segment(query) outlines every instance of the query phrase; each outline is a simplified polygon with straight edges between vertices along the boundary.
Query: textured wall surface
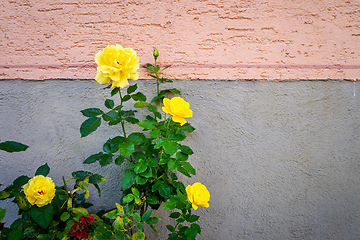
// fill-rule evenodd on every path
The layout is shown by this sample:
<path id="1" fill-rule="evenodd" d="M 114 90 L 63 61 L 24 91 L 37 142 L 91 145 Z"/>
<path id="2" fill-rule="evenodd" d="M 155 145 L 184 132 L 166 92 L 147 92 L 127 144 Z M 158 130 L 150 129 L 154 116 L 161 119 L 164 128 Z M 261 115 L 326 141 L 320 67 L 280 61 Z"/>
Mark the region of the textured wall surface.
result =
<path id="1" fill-rule="evenodd" d="M 164 0 L 160 1 L 142 0 L 106 0 L 61 0 L 2 0 L 0 4 L 0 46 L 2 53 L 0 60 L 0 79 L 47 79 L 66 78 L 85 79 L 94 78 L 94 54 L 109 44 L 119 44 L 136 49 L 143 64 L 151 60 L 152 47 L 157 46 L 162 54 L 161 63 L 174 65 L 167 73 L 168 77 L 179 79 L 271 79 L 279 80 L 296 79 L 358 79 L 360 71 L 360 2 L 352 0 L 347 1 L 339 0 L 319 1 L 307 0 L 271 0 L 267 1 L 259 0 Z M 141 78 L 147 78 L 144 73 Z"/>
<path id="2" fill-rule="evenodd" d="M 258 240 L 263 239 L 334 239 L 355 240 L 360 238 L 360 160 L 360 114 L 359 109 L 360 83 L 345 81 L 291 81 L 285 82 L 263 81 L 176 81 L 172 86 L 182 90 L 184 98 L 190 103 L 195 116 L 189 120 L 197 130 L 188 136 L 186 144 L 192 147 L 195 153 L 189 160 L 197 170 L 197 177 L 184 178 L 185 183 L 203 182 L 211 193 L 210 207 L 197 210 L 203 230 L 200 240 L 239 239 Z M 51 168 L 50 176 L 60 185 L 62 176 L 69 177 L 72 170 L 86 169 L 104 175 L 108 181 L 102 184 L 103 196 L 99 199 L 94 192 L 90 199 L 103 207 L 112 207 L 119 197 L 121 169 L 110 165 L 100 169 L 98 165 L 82 165 L 83 160 L 102 149 L 102 145 L 110 136 L 119 133 L 119 129 L 103 126 L 96 132 L 85 138 L 80 138 L 79 127 L 85 119 L 79 111 L 89 107 L 101 107 L 108 94 L 101 86 L 93 81 L 49 80 L 45 81 L 5 80 L 0 82 L 0 118 L 1 140 L 13 140 L 22 142 L 30 146 L 26 152 L 12 154 L 0 151 L 0 183 L 7 185 L 20 174 L 32 175 L 38 166 L 47 162 Z M 10 207 L 9 217 L 5 220 L 10 222 L 15 211 L 14 204 L 1 202 L 1 207 Z M 166 237 L 166 212 L 157 212 L 165 219 L 159 227 L 162 234 Z M 137 81 L 141 88 L 154 88 L 153 82 Z M 154 240 L 160 237 L 152 236 Z"/>

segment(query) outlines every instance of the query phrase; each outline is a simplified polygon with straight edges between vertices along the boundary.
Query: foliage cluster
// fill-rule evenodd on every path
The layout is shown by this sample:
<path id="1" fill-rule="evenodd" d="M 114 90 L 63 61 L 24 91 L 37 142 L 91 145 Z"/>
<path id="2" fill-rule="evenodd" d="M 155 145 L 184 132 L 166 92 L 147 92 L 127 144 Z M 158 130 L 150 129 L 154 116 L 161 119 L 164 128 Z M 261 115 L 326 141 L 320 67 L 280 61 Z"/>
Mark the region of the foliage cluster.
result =
<path id="1" fill-rule="evenodd" d="M 138 64 L 137 58 L 132 49 L 125 49 L 116 45 L 107 56 L 105 51 L 97 54 L 97 63 L 112 63 L 111 74 L 108 66 L 99 66 L 96 80 L 101 83 L 114 82 L 105 89 L 110 89 L 110 98 L 106 99 L 104 103 L 105 109 L 95 108 L 90 108 L 80 111 L 87 119 L 82 123 L 80 129 L 81 137 L 85 137 L 97 130 L 103 122 L 111 126 L 118 125 L 121 130 L 121 135 L 110 138 L 103 144 L 102 151 L 94 154 L 85 159 L 84 164 L 92 164 L 97 163 L 102 167 L 111 164 L 118 166 L 123 170 L 123 176 L 121 180 L 122 194 L 119 202 L 114 209 L 91 214 L 87 210 L 92 204 L 86 201 L 89 195 L 89 184 L 94 185 L 100 196 L 100 189 L 99 184 L 106 180 L 102 176 L 84 171 L 73 172 L 71 178 L 63 181 L 64 185 L 56 188 L 56 193 L 50 204 L 40 207 L 30 204 L 26 197 L 22 188 L 31 178 L 22 175 L 14 181 L 12 185 L 0 192 L 0 200 L 13 198 L 19 209 L 20 218 L 13 222 L 9 228 L 2 226 L 1 233 L 1 239 L 63 239 L 133 239 L 142 240 L 146 238 L 144 230 L 147 224 L 153 231 L 158 232 L 155 225 L 161 220 L 153 214 L 153 210 L 162 209 L 172 210 L 169 217 L 175 220 L 175 225 L 166 225 L 169 232 L 168 239 L 195 239 L 197 235 L 201 233 L 201 227 L 196 223 L 200 217 L 192 213 L 192 206 L 195 210 L 198 205 L 207 207 L 210 196 L 205 187 L 199 183 L 204 189 L 189 198 L 187 191 L 190 186 L 186 187 L 178 178 L 179 173 L 189 177 L 195 175 L 196 171 L 189 161 L 189 156 L 194 153 L 192 149 L 183 143 L 187 134 L 196 130 L 184 119 L 193 115 L 189 108 L 189 104 L 179 97 L 173 101 L 165 97 L 169 95 L 182 95 L 177 88 L 161 89 L 161 84 L 172 81 L 161 76 L 162 72 L 170 66 L 162 68 L 156 63 L 160 53 L 154 48 L 154 64 L 149 63 L 144 65 L 150 72 L 149 76 L 156 80 L 156 96 L 150 100 L 138 88 L 138 84 L 128 85 L 126 74 L 134 74 L 135 65 L 129 67 L 129 61 L 120 58 L 131 58 L 134 64 Z M 0 149 L 11 152 L 17 151 L 11 148 L 16 145 L 24 151 L 27 146 L 12 142 L 10 149 L 0 143 Z M 36 171 L 35 176 L 40 175 L 47 176 L 50 170 L 46 163 Z M 135 125 L 140 131 L 127 132 L 127 125 Z M 126 61 L 131 72 L 127 73 L 119 64 Z M 141 110 L 149 113 L 141 120 L 136 113 Z M 126 109 L 124 105 L 128 101 L 134 101 L 133 109 Z M 75 181 L 73 189 L 68 188 L 69 181 Z M 159 110 L 166 99 L 166 109 L 162 108 L 165 113 Z M 5 214 L 5 209 L 0 211 L 0 222 Z M 117 49 L 126 53 L 113 53 Z M 118 96 L 118 100 L 111 99 Z"/>

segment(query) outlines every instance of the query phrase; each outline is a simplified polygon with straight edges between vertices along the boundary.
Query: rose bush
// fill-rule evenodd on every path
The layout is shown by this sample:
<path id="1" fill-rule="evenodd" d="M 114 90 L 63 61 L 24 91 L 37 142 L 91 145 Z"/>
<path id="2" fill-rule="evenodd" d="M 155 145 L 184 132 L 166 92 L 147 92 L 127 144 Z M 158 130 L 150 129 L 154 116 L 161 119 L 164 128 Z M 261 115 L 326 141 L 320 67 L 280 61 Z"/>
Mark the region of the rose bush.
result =
<path id="1" fill-rule="evenodd" d="M 105 235 L 101 230 L 103 227 L 110 228 L 109 224 L 103 222 L 104 217 L 100 214 L 91 217 L 86 209 L 93 205 L 85 200 L 89 192 L 88 187 L 90 183 L 98 189 L 100 196 L 100 190 L 98 184 L 106 180 L 102 176 L 83 171 L 77 171 L 72 173 L 72 177 L 67 180 L 63 178 L 64 186 L 55 186 L 51 178 L 47 176 L 50 171 L 50 167 L 46 164 L 41 166 L 36 170 L 35 177 L 31 178 L 24 175 L 19 177 L 13 181 L 13 184 L 0 191 L 0 200 L 11 199 L 18 207 L 20 217 L 13 222 L 9 227 L 5 227 L 4 223 L 0 223 L 0 240 L 23 240 L 27 239 L 36 240 L 42 239 L 49 240 L 70 240 L 81 237 L 92 236 L 94 240 L 94 230 L 100 226 L 100 230 L 98 234 L 98 238 Z M 74 188 L 70 189 L 67 185 L 71 180 L 75 180 Z M 2 210 L 0 213 L 0 221 L 2 220 L 6 212 Z M 81 223 L 81 229 L 76 226 L 73 228 L 75 222 Z"/>
<path id="2" fill-rule="evenodd" d="M 122 192 L 120 203 L 127 211 L 119 219 L 127 218 L 132 220 L 128 225 L 125 239 L 145 239 L 144 227 L 145 223 L 157 233 L 155 224 L 161 220 L 153 215 L 153 211 L 160 208 L 172 210 L 177 209 L 181 211 L 170 214 L 170 218 L 174 218 L 177 222 L 176 226 L 167 225 L 167 229 L 171 232 L 168 239 L 194 239 L 201 231 L 200 226 L 195 223 L 200 217 L 191 213 L 192 205 L 188 200 L 185 187 L 176 174 L 182 174 L 188 177 L 196 175 L 196 171 L 188 160 L 190 156 L 194 153 L 190 147 L 182 143 L 187 134 L 195 130 L 185 118 L 193 117 L 193 113 L 188 102 L 174 94 L 181 95 L 180 91 L 175 88 L 161 89 L 160 84 L 173 81 L 162 77 L 162 73 L 168 66 L 162 68 L 156 63 L 160 52 L 154 47 L 153 55 L 155 64 L 148 63 L 144 65 L 150 72 L 148 75 L 156 80 L 156 95 L 149 101 L 145 95 L 138 90 L 137 84 L 131 85 L 125 90 L 110 84 L 107 88 L 114 87 L 111 91 L 111 97 L 118 95 L 118 99 L 106 99 L 104 104 L 107 109 L 103 110 L 99 108 L 89 108 L 81 111 L 86 118 L 80 128 L 81 137 L 85 137 L 97 130 L 105 120 L 110 126 L 120 125 L 122 134 L 109 139 L 104 143 L 102 152 L 96 153 L 85 159 L 84 164 L 99 163 L 101 167 L 112 164 L 122 167 L 124 173 L 121 180 Z M 127 133 L 127 124 L 133 124 L 141 127 L 142 131 Z M 145 118 L 139 119 L 136 114 L 140 109 L 148 110 L 149 114 Z M 134 109 L 125 109 L 124 102 L 134 100 Z M 193 206 L 206 206 L 204 202 L 195 202 Z M 188 198 L 194 199 L 194 195 Z M 184 224 L 186 221 L 189 225 Z"/>
<path id="3" fill-rule="evenodd" d="M 139 79 L 139 61 L 134 50 L 117 45 L 106 47 L 95 55 L 95 60 L 98 66 L 95 80 L 101 84 L 109 84 L 105 89 L 112 88 L 110 93 L 111 97 L 118 95 L 118 99 L 105 99 L 106 111 L 99 108 L 90 108 L 80 111 L 87 118 L 80 126 L 81 137 L 85 137 L 97 130 L 104 121 L 110 126 L 120 125 L 120 135 L 107 139 L 100 152 L 94 154 L 85 159 L 84 164 L 98 163 L 101 167 L 113 164 L 122 170 L 120 202 L 115 204 L 116 208 L 109 210 L 102 210 L 95 214 L 86 209 L 93 205 L 85 200 L 89 197 L 89 184 L 93 184 L 101 196 L 98 184 L 106 180 L 102 176 L 84 171 L 75 171 L 67 181 L 63 177 L 64 186 L 57 187 L 47 175 L 50 169 L 47 164 L 39 167 L 33 178 L 21 176 L 14 181 L 12 185 L 0 192 L 0 200 L 13 198 L 19 209 L 20 218 L 13 222 L 9 228 L 0 223 L 0 238 L 5 240 L 40 239 L 74 240 L 79 239 L 98 240 L 102 239 L 117 240 L 121 239 L 144 240 L 146 225 L 157 233 L 156 225 L 161 219 L 153 215 L 157 209 L 172 210 L 169 217 L 175 220 L 175 224 L 165 226 L 170 232 L 168 236 L 169 240 L 195 239 L 201 232 L 201 227 L 196 223 L 200 216 L 191 213 L 200 206 L 209 207 L 210 194 L 204 185 L 198 183 L 185 187 L 178 174 L 190 177 L 197 174 L 190 161 L 193 150 L 183 142 L 188 134 L 196 129 L 185 119 L 194 116 L 189 104 L 182 97 L 173 96 L 182 94 L 177 88 L 160 89 L 160 84 L 173 81 L 160 76 L 168 66 L 161 69 L 157 62 L 160 53 L 155 47 L 153 54 L 155 63 L 143 65 L 150 71 L 149 75 L 156 80 L 156 95 L 150 100 L 139 90 L 137 84 L 129 86 L 128 79 L 135 80 Z M 26 150 L 27 146 L 12 142 L 0 143 L 0 148 L 10 152 Z M 130 129 L 141 129 L 128 134 L 127 127 L 130 123 L 136 125 Z M 127 109 L 126 101 L 133 101 L 133 109 Z M 137 111 L 148 111 L 148 115 L 140 114 L 141 118 L 137 118 Z M 7 211 L 0 208 L 0 222 Z M 69 180 L 75 180 L 74 188 L 68 188 Z"/>

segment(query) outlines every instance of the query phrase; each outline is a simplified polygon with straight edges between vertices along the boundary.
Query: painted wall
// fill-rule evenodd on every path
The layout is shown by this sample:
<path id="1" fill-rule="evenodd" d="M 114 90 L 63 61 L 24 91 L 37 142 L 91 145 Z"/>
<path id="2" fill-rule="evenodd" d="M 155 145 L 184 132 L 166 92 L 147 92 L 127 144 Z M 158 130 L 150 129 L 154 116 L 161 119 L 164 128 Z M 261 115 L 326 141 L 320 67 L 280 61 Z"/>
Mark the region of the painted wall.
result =
<path id="1" fill-rule="evenodd" d="M 174 65 L 167 73 L 169 78 L 184 79 L 272 79 L 277 80 L 300 79 L 359 79 L 360 63 L 360 1 L 326 0 L 301 0 L 271 0 L 267 1 L 259 0 L 164 0 L 160 1 L 144 0 L 109 0 L 105 1 L 93 0 L 46 0 L 2 0 L 0 4 L 0 45 L 2 52 L 0 59 L 0 79 L 53 79 L 64 78 L 87 79 L 94 77 L 94 54 L 109 44 L 119 44 L 136 49 L 143 64 L 151 60 L 152 47 L 156 45 L 162 54 L 161 63 Z M 141 78 L 147 78 L 144 73 Z"/>
<path id="2" fill-rule="evenodd" d="M 195 212 L 201 216 L 202 235 L 199 240 L 240 239 L 343 239 L 354 240 L 360 238 L 360 167 L 359 162 L 360 128 L 359 99 L 360 83 L 345 81 L 290 81 L 286 82 L 264 81 L 207 81 L 185 80 L 171 84 L 184 92 L 183 96 L 191 105 L 195 116 L 189 120 L 197 130 L 187 136 L 186 144 L 192 147 L 195 153 L 189 160 L 197 170 L 197 177 L 183 179 L 189 185 L 199 180 L 206 185 L 211 193 L 210 208 L 200 208 Z M 101 107 L 108 94 L 96 81 L 49 80 L 45 81 L 5 80 L 0 82 L 1 139 L 20 141 L 30 146 L 26 152 L 13 154 L 0 152 L 0 183 L 9 184 L 19 173 L 32 175 L 38 166 L 48 161 L 51 168 L 50 176 L 60 185 L 62 176 L 69 177 L 72 170 L 85 169 L 104 175 L 108 181 L 101 185 L 104 195 L 99 199 L 94 192 L 91 199 L 102 207 L 111 207 L 119 198 L 121 168 L 110 165 L 100 169 L 99 165 L 82 165 L 83 161 L 90 155 L 101 151 L 103 143 L 120 130 L 116 128 L 103 126 L 96 132 L 85 138 L 80 138 L 79 127 L 85 119 L 79 111 L 89 107 Z M 166 237 L 167 212 L 155 213 L 164 219 L 159 228 Z M 154 85 L 149 81 L 137 81 L 142 89 L 153 89 Z M 10 202 L 0 207 L 14 207 Z M 151 95 L 154 90 L 144 90 Z M 151 239 L 160 239 L 154 235 Z"/>

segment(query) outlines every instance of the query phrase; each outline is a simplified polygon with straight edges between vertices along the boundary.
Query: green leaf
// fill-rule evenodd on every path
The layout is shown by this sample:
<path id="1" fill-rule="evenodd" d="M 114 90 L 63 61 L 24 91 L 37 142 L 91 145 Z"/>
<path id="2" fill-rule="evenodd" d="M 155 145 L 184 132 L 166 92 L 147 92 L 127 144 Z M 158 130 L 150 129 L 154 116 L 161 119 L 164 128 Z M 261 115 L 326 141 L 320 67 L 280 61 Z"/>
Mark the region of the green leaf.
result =
<path id="1" fill-rule="evenodd" d="M 134 216 L 134 220 L 138 222 L 142 221 L 141 220 L 141 216 L 137 213 L 135 213 Z"/>
<path id="2" fill-rule="evenodd" d="M 114 138 L 110 140 L 109 139 L 108 145 L 109 143 L 108 148 L 109 152 L 114 153 L 118 151 L 119 151 L 119 144 L 125 142 L 126 139 L 125 138 L 121 136 L 118 136 Z M 104 150 L 105 152 L 105 149 Z"/>
<path id="3" fill-rule="evenodd" d="M 105 121 L 109 121 L 113 122 L 111 124 L 109 123 L 110 125 L 114 125 L 120 122 L 121 121 L 120 114 L 119 112 L 115 110 L 112 110 L 107 113 L 102 115 L 102 117 Z"/>
<path id="4" fill-rule="evenodd" d="M 176 153 L 179 147 L 179 144 L 175 142 L 171 141 L 166 141 L 163 146 L 164 148 L 165 153 L 169 154 L 171 156 Z"/>
<path id="5" fill-rule="evenodd" d="M 157 217 L 151 217 L 146 221 L 145 222 L 150 225 L 157 224 L 161 219 Z"/>
<path id="6" fill-rule="evenodd" d="M 80 207 L 76 208 L 73 208 L 73 214 L 74 214 L 78 217 L 84 216 L 88 216 L 89 215 L 88 211 L 84 208 Z"/>
<path id="7" fill-rule="evenodd" d="M 81 111 L 84 116 L 89 117 L 95 117 L 104 113 L 103 111 L 97 108 L 89 108 Z"/>
<path id="8" fill-rule="evenodd" d="M 4 209 L 0 208 L 0 222 L 3 220 L 6 214 L 6 209 Z"/>
<path id="9" fill-rule="evenodd" d="M 126 173 L 123 177 L 121 181 L 121 183 L 123 190 L 125 190 L 131 187 L 135 182 L 135 177 L 133 172 L 128 172 L 130 173 Z"/>
<path id="10" fill-rule="evenodd" d="M 51 235 L 47 234 L 41 234 L 37 236 L 36 239 L 39 240 L 51 240 L 51 238 L 52 240 Z"/>
<path id="11" fill-rule="evenodd" d="M 140 197 L 140 193 L 138 189 L 134 187 L 132 188 L 131 189 L 131 190 L 135 197 Z"/>
<path id="12" fill-rule="evenodd" d="M 101 159 L 101 156 L 104 154 L 100 152 L 101 153 L 94 154 L 87 158 L 83 163 L 86 164 L 90 164 L 96 162 L 96 161 Z"/>
<path id="13" fill-rule="evenodd" d="M 145 67 L 151 71 L 155 71 L 155 69 L 153 65 L 149 63 L 147 63 L 142 66 Z"/>
<path id="14" fill-rule="evenodd" d="M 115 164 L 119 166 L 124 162 L 125 157 L 121 155 L 119 156 L 115 159 Z"/>
<path id="15" fill-rule="evenodd" d="M 60 215 L 60 220 L 64 222 L 68 220 L 70 217 L 70 213 L 68 212 L 63 212 L 61 216 Z"/>
<path id="16" fill-rule="evenodd" d="M 145 153 L 139 151 L 135 151 L 132 155 L 134 158 L 138 160 L 142 160 L 146 158 L 146 157 Z"/>
<path id="17" fill-rule="evenodd" d="M 120 231 L 116 231 L 115 234 L 116 240 L 125 240 L 125 233 L 124 233 Z"/>
<path id="18" fill-rule="evenodd" d="M 136 110 L 128 110 L 124 111 L 124 110 L 120 112 L 122 112 L 122 116 L 126 117 L 129 116 L 134 116 L 134 114 L 138 111 Z"/>
<path id="19" fill-rule="evenodd" d="M 36 171 L 35 176 L 38 175 L 43 175 L 45 177 L 47 176 L 50 170 L 50 169 L 47 163 L 45 163 L 45 164 L 39 167 Z"/>
<path id="20" fill-rule="evenodd" d="M 150 157 L 146 159 L 148 166 L 153 167 L 157 167 L 158 166 L 158 162 L 156 158 L 152 157 Z"/>
<path id="21" fill-rule="evenodd" d="M 163 91 L 159 91 L 161 92 L 155 97 L 151 100 L 151 104 L 152 103 L 163 98 L 167 91 L 165 90 L 161 90 Z"/>
<path id="22" fill-rule="evenodd" d="M 142 108 L 150 106 L 149 105 L 149 103 L 140 101 L 138 103 L 137 101 L 134 105 L 135 108 Z"/>
<path id="23" fill-rule="evenodd" d="M 142 172 L 140 175 L 143 177 L 147 178 L 151 178 L 153 176 L 153 172 L 151 168 L 149 167 L 145 170 L 147 171 Z"/>
<path id="24" fill-rule="evenodd" d="M 131 133 L 128 137 L 129 140 L 136 146 L 140 144 L 145 142 L 146 138 L 144 134 L 143 133 L 135 132 L 133 133 Z"/>
<path id="25" fill-rule="evenodd" d="M 177 195 L 179 198 L 181 202 L 183 202 L 187 200 L 188 199 L 187 194 L 185 194 L 179 190 L 179 187 L 177 190 Z M 184 189 L 183 191 L 185 192 L 187 190 Z M 183 187 L 185 188 L 184 185 Z"/>
<path id="26" fill-rule="evenodd" d="M 183 153 L 184 152 L 177 152 L 176 155 L 176 159 L 179 161 L 186 161 L 188 159 L 188 155 Z"/>
<path id="27" fill-rule="evenodd" d="M 145 160 L 142 160 L 138 161 L 135 165 L 134 172 L 137 173 L 141 173 L 145 171 L 147 171 L 145 170 L 149 167 L 148 166 Z"/>
<path id="28" fill-rule="evenodd" d="M 196 222 L 200 217 L 196 215 L 192 215 L 186 220 L 191 223 L 193 222 Z"/>
<path id="29" fill-rule="evenodd" d="M 175 219 L 180 217 L 181 215 L 181 213 L 179 212 L 175 212 L 171 213 L 169 217 Z"/>
<path id="30" fill-rule="evenodd" d="M 175 173 L 171 173 L 170 176 L 172 180 L 176 181 L 178 178 Z"/>
<path id="31" fill-rule="evenodd" d="M 175 88 L 171 88 L 173 89 L 167 89 L 165 90 L 176 94 L 181 95 L 181 91 Z"/>
<path id="32" fill-rule="evenodd" d="M 123 199 L 124 204 L 125 203 L 130 203 L 133 199 L 134 201 L 134 197 L 135 198 L 133 194 L 129 193 L 131 194 L 127 194 Z"/>
<path id="33" fill-rule="evenodd" d="M 83 137 L 87 136 L 93 132 L 97 130 L 97 129 L 101 124 L 101 118 L 97 117 L 91 117 L 83 122 L 80 128 L 81 137 Z"/>
<path id="34" fill-rule="evenodd" d="M 149 225 L 152 230 L 156 233 L 159 234 L 159 233 L 154 225 L 150 224 L 152 225 Z"/>
<path id="35" fill-rule="evenodd" d="M 13 181 L 13 185 L 14 187 L 19 188 L 21 187 L 29 181 L 31 179 L 28 177 L 23 175 L 19 177 Z"/>
<path id="36" fill-rule="evenodd" d="M 134 144 L 130 142 L 124 142 L 119 144 L 119 150 L 121 155 L 126 156 L 130 156 L 134 151 Z"/>
<path id="37" fill-rule="evenodd" d="M 22 230 L 20 229 L 15 229 L 13 230 L 9 233 L 8 238 L 10 240 L 10 239 L 13 240 L 20 240 L 22 238 L 23 234 Z"/>
<path id="38" fill-rule="evenodd" d="M 164 204 L 163 209 L 169 209 L 171 210 L 175 208 L 176 207 L 177 201 L 174 199 L 171 198 L 167 200 Z"/>
<path id="39" fill-rule="evenodd" d="M 111 92 L 111 96 L 113 96 L 119 92 L 120 88 L 119 87 L 115 87 Z"/>
<path id="40" fill-rule="evenodd" d="M 122 99 L 123 102 L 125 102 L 131 99 L 131 96 L 127 94 L 128 95 L 125 95 Z"/>
<path id="41" fill-rule="evenodd" d="M 114 223 L 113 221 L 113 226 L 116 230 L 120 230 L 124 228 L 124 219 L 119 216 L 116 216 L 115 219 Z"/>
<path id="42" fill-rule="evenodd" d="M 201 227 L 197 224 L 193 223 L 192 225 L 191 223 L 191 228 L 196 230 L 198 234 L 201 234 Z"/>
<path id="43" fill-rule="evenodd" d="M 171 232 L 175 232 L 176 229 L 171 225 L 166 225 L 166 228 Z"/>
<path id="44" fill-rule="evenodd" d="M 137 118 L 131 117 L 126 117 L 125 120 L 133 124 L 137 124 L 139 121 Z"/>
<path id="45" fill-rule="evenodd" d="M 185 133 L 182 131 L 178 131 L 176 132 L 170 133 L 168 137 L 168 139 L 178 142 L 179 141 L 183 141 L 186 137 Z"/>
<path id="46" fill-rule="evenodd" d="M 179 163 L 178 161 L 174 159 L 170 159 L 167 164 L 169 171 L 173 171 L 173 170 L 177 169 L 178 165 L 179 167 Z"/>
<path id="47" fill-rule="evenodd" d="M 86 178 L 92 176 L 90 175 L 94 175 L 90 172 L 84 171 L 79 170 L 81 171 L 78 171 L 72 172 L 72 176 L 77 179 L 80 180 L 84 180 Z"/>
<path id="48" fill-rule="evenodd" d="M 145 234 L 142 232 L 135 232 L 137 233 L 133 234 L 131 239 L 134 240 L 145 240 Z"/>
<path id="49" fill-rule="evenodd" d="M 19 209 L 23 210 L 27 211 L 26 210 L 30 209 L 31 205 L 30 204 L 27 200 L 24 194 L 19 192 L 20 191 L 16 188 L 14 188 L 13 187 L 12 192 L 17 202 L 15 203 L 18 205 Z"/>
<path id="50" fill-rule="evenodd" d="M 161 131 L 159 129 L 155 129 L 150 132 L 150 137 L 154 139 L 160 136 L 161 135 Z"/>
<path id="51" fill-rule="evenodd" d="M 159 203 L 159 202 L 156 196 L 150 196 L 146 198 L 146 202 L 150 204 L 154 204 L 154 205 Z"/>
<path id="52" fill-rule="evenodd" d="M 138 230 L 142 232 L 143 232 L 144 228 L 144 223 L 140 222 L 138 224 L 137 222 L 137 226 L 136 224 Z"/>
<path id="53" fill-rule="evenodd" d="M 99 225 L 94 231 L 94 239 L 99 240 L 117 240 L 117 239 L 113 233 L 113 232 L 107 229 L 103 225 Z"/>
<path id="54" fill-rule="evenodd" d="M 192 167 L 190 163 L 186 162 L 181 162 L 182 167 L 189 173 L 193 175 L 196 175 L 196 170 Z"/>
<path id="55" fill-rule="evenodd" d="M 159 194 L 164 197 L 167 198 L 169 197 L 171 193 L 171 189 L 170 186 L 165 183 L 162 183 L 160 186 L 159 190 Z"/>
<path id="56" fill-rule="evenodd" d="M 164 158 L 164 155 L 163 158 L 162 157 L 159 161 L 159 165 L 163 165 L 168 163 L 170 159 L 168 158 Z"/>
<path id="57" fill-rule="evenodd" d="M 112 160 L 113 155 L 111 154 L 104 154 L 102 155 L 101 156 L 99 162 L 100 166 L 103 167 L 110 164 L 111 163 L 113 159 Z"/>
<path id="58" fill-rule="evenodd" d="M 147 120 L 144 120 L 136 124 L 139 126 L 144 128 L 145 129 L 155 129 L 155 127 L 154 123 Z"/>
<path id="59" fill-rule="evenodd" d="M 0 191 L 0 200 L 2 200 L 8 198 L 10 195 L 10 193 L 4 190 L 2 191 Z"/>
<path id="60" fill-rule="evenodd" d="M 118 211 L 119 210 L 116 209 L 112 210 L 108 212 L 107 212 L 103 215 L 105 218 L 114 219 L 118 216 Z"/>
<path id="61" fill-rule="evenodd" d="M 181 149 L 179 150 L 185 154 L 190 155 L 192 155 L 194 153 L 191 148 L 185 145 L 180 145 L 179 149 Z"/>
<path id="62" fill-rule="evenodd" d="M 39 234 L 37 226 L 36 227 L 35 229 L 35 223 L 34 225 L 33 223 L 34 227 L 33 226 L 29 227 L 25 227 L 23 234 L 23 239 L 33 239 Z"/>
<path id="63" fill-rule="evenodd" d="M 16 142 L 12 141 L 5 141 L 0 143 L 0 150 L 3 150 L 9 152 L 16 152 L 25 151 L 28 147 L 28 146 L 21 143 Z"/>
<path id="64" fill-rule="evenodd" d="M 177 170 L 183 174 L 188 177 L 192 177 L 191 176 L 183 167 L 178 167 Z"/>
<path id="65" fill-rule="evenodd" d="M 187 240 L 192 240 L 196 238 L 197 234 L 197 233 L 196 229 L 191 228 L 187 228 L 185 231 L 185 235 Z"/>
<path id="66" fill-rule="evenodd" d="M 93 175 L 89 177 L 89 183 L 94 184 L 98 184 L 104 182 L 106 179 L 102 176 L 98 174 L 93 174 Z"/>
<path id="67" fill-rule="evenodd" d="M 136 175 L 135 180 L 136 178 L 136 183 L 140 185 L 144 185 L 147 181 L 147 178 L 142 177 L 138 175 Z"/>
<path id="68" fill-rule="evenodd" d="M 154 210 L 150 209 L 144 213 L 142 217 L 142 221 L 145 221 L 146 222 L 152 214 L 152 211 Z"/>
<path id="69" fill-rule="evenodd" d="M 156 142 L 155 146 L 154 147 L 155 149 L 159 149 L 161 147 L 165 144 L 166 140 L 165 138 L 159 138 Z"/>
<path id="70" fill-rule="evenodd" d="M 134 99 L 132 100 L 138 101 L 146 102 L 144 101 L 146 101 L 146 97 L 143 93 L 139 92 L 137 92 L 137 93 L 130 96 Z"/>
<path id="71" fill-rule="evenodd" d="M 114 106 L 114 101 L 110 99 L 106 99 L 105 101 L 105 105 L 108 109 L 112 109 Z"/>
<path id="72" fill-rule="evenodd" d="M 46 229 L 48 225 L 49 225 L 53 218 L 54 212 L 53 206 L 50 204 L 47 205 L 43 207 L 41 207 L 33 206 L 30 211 L 32 219 L 44 229 Z"/>
<path id="73" fill-rule="evenodd" d="M 187 123 L 182 126 L 178 128 L 181 130 L 184 130 L 190 133 L 194 131 L 196 129 L 189 124 Z"/>
<path id="74" fill-rule="evenodd" d="M 136 91 L 137 89 L 137 84 L 136 84 L 129 86 L 127 89 L 127 94 L 130 94 Z"/>

